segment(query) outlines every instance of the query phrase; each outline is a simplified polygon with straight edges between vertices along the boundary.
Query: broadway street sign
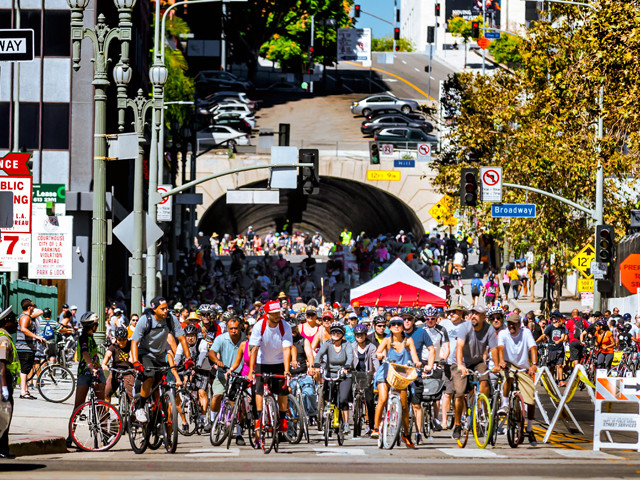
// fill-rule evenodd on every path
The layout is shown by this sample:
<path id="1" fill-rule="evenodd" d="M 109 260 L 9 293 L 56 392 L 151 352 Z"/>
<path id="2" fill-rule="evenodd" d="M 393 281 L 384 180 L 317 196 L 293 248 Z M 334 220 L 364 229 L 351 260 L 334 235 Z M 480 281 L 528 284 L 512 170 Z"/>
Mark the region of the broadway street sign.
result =
<path id="1" fill-rule="evenodd" d="M 536 218 L 536 204 L 492 204 L 491 209 L 492 217 L 513 218 Z"/>

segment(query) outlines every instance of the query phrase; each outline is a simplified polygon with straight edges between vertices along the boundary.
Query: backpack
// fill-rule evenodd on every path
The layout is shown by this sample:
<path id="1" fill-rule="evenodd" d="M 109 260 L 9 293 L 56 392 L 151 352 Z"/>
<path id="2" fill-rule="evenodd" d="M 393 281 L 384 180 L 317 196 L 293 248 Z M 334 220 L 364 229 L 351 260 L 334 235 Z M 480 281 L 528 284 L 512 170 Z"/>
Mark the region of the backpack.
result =
<path id="1" fill-rule="evenodd" d="M 581 317 L 579 322 L 577 322 L 574 318 L 574 330 L 573 335 L 574 339 L 579 340 L 580 340 L 582 332 L 584 328 L 584 321 Z"/>
<path id="2" fill-rule="evenodd" d="M 149 313 L 147 312 L 145 315 L 147 319 L 147 324 L 144 332 L 142 337 L 146 337 L 148 335 L 152 328 L 152 323 L 153 319 Z M 173 316 L 169 313 L 166 318 L 166 323 L 169 328 L 171 334 L 175 331 L 174 330 Z"/>
<path id="3" fill-rule="evenodd" d="M 472 296 L 479 296 L 480 294 L 480 290 L 478 286 L 477 285 L 473 285 L 471 291 Z"/>
<path id="4" fill-rule="evenodd" d="M 46 340 L 52 340 L 54 337 L 54 331 L 52 326 L 50 322 L 49 322 L 45 324 L 42 335 Z"/>
<path id="5" fill-rule="evenodd" d="M 268 321 L 266 317 L 265 319 L 264 317 L 261 329 L 261 336 L 263 336 L 266 330 L 267 325 Z M 285 331 L 284 330 L 284 326 L 283 321 L 281 318 L 278 325 L 281 336 L 284 336 Z"/>

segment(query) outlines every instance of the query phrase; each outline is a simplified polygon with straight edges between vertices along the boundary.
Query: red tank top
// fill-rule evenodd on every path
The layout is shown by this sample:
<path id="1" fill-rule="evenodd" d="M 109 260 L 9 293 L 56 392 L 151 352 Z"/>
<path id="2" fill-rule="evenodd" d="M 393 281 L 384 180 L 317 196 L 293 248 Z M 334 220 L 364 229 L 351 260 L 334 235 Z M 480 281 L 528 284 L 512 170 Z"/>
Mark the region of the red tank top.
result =
<path id="1" fill-rule="evenodd" d="M 315 329 L 314 333 L 311 335 L 309 335 L 305 334 L 304 327 L 300 328 L 300 332 L 301 336 L 308 340 L 311 344 L 320 327 L 319 324 Z"/>

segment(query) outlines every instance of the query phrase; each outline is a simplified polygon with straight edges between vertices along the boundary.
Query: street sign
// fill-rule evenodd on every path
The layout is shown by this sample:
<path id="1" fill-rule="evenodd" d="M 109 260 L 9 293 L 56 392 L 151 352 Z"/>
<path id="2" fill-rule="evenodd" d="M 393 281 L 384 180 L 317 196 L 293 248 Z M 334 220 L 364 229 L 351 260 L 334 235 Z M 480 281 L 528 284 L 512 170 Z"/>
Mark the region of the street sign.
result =
<path id="1" fill-rule="evenodd" d="M 399 160 L 394 160 L 394 168 L 414 168 L 415 166 L 415 160 L 401 159 L 397 159 Z"/>
<path id="2" fill-rule="evenodd" d="M 571 263 L 584 277 L 589 279 L 593 277 L 590 267 L 591 267 L 591 263 L 595 258 L 595 253 L 593 245 L 586 245 L 571 261 Z"/>
<path id="3" fill-rule="evenodd" d="M 594 290 L 594 279 L 592 278 L 578 278 L 577 285 L 577 290 L 579 293 L 586 292 L 593 292 Z"/>
<path id="4" fill-rule="evenodd" d="M 226 204 L 280 204 L 280 194 L 279 190 L 253 189 L 242 189 L 240 190 L 227 190 L 226 197 Z"/>
<path id="5" fill-rule="evenodd" d="M 401 171 L 373 170 L 367 170 L 367 175 L 366 177 L 368 181 L 399 181 L 401 178 Z"/>
<path id="6" fill-rule="evenodd" d="M 56 216 L 61 216 L 66 214 L 65 196 L 66 188 L 64 184 L 33 184 L 32 209 L 32 215 L 36 215 L 40 214 L 45 215 L 48 201 L 55 204 L 55 212 Z"/>
<path id="7" fill-rule="evenodd" d="M 484 202 L 495 202 L 499 203 L 502 202 L 502 167 L 480 167 L 481 195 L 481 200 Z"/>
<path id="8" fill-rule="evenodd" d="M 3 230 L 2 235 L 0 238 L 0 262 L 27 263 L 30 261 L 31 253 L 31 233 L 7 233 Z"/>
<path id="9" fill-rule="evenodd" d="M 32 236 L 33 240 L 31 260 L 29 264 L 28 275 L 30 279 L 72 279 L 73 229 L 73 216 L 58 216 L 50 217 L 42 214 L 34 216 Z"/>
<path id="10" fill-rule="evenodd" d="M 633 294 L 637 293 L 637 289 L 640 288 L 640 254 L 629 254 L 620 265 L 620 272 L 621 282 L 629 292 Z"/>
<path id="11" fill-rule="evenodd" d="M 422 161 L 427 162 L 431 161 L 431 145 L 427 143 L 425 144 L 418 144 L 417 149 L 417 159 L 419 162 Z"/>
<path id="12" fill-rule="evenodd" d="M 491 207 L 491 215 L 495 218 L 536 218 L 536 204 L 493 204 Z"/>
<path id="13" fill-rule="evenodd" d="M 130 252 L 133 253 L 134 247 L 134 237 L 135 233 L 134 228 L 134 214 L 132 212 L 113 229 L 113 233 Z M 163 232 L 148 214 L 144 214 L 145 224 L 145 230 L 142 232 L 143 236 L 143 250 L 147 249 L 154 243 L 162 237 Z"/>
<path id="14" fill-rule="evenodd" d="M 34 57 L 34 29 L 0 29 L 0 62 L 20 62 L 33 61 Z"/>
<path id="15" fill-rule="evenodd" d="M 602 263 L 594 261 L 592 261 L 590 265 L 591 272 L 594 276 L 594 280 L 601 280 L 605 278 L 608 272 L 608 267 L 606 263 Z"/>
<path id="16" fill-rule="evenodd" d="M 13 193 L 13 227 L 7 229 L 3 229 L 3 234 L 8 233 L 31 233 L 32 186 L 32 176 L 21 177 L 11 176 L 4 176 L 0 178 L 0 191 L 9 192 Z"/>
<path id="17" fill-rule="evenodd" d="M 278 189 L 297 189 L 298 173 L 296 166 L 290 168 L 275 168 L 271 169 L 271 176 L 269 185 L 273 188 Z M 298 148 L 294 146 L 271 146 L 271 165 L 293 165 L 298 163 Z"/>
<path id="18" fill-rule="evenodd" d="M 32 173 L 29 171 L 28 162 L 31 156 L 31 153 L 9 153 L 0 159 L 0 170 L 4 171 L 7 176 L 28 176 Z"/>
<path id="19" fill-rule="evenodd" d="M 435 204 L 427 212 L 436 220 L 440 223 L 447 225 L 457 225 L 457 219 L 453 216 L 454 212 L 453 199 L 450 195 L 445 195 Z"/>
<path id="20" fill-rule="evenodd" d="M 484 36 L 488 39 L 500 39 L 500 32 L 485 32 Z"/>
<path id="21" fill-rule="evenodd" d="M 371 41 L 372 37 L 371 28 L 338 28 L 336 45 L 337 49 L 337 61 L 371 61 Z"/>
<path id="22" fill-rule="evenodd" d="M 157 221 L 167 222 L 171 222 L 173 220 L 172 213 L 172 197 L 170 196 L 162 199 L 162 201 L 157 204 L 157 215 L 156 217 Z M 173 186 L 169 184 L 164 185 L 160 185 L 157 187 L 157 191 L 162 194 L 167 192 L 171 190 Z"/>
<path id="23" fill-rule="evenodd" d="M 394 151 L 394 149 L 393 144 L 382 144 L 379 149 L 382 154 L 388 155 L 392 155 Z"/>

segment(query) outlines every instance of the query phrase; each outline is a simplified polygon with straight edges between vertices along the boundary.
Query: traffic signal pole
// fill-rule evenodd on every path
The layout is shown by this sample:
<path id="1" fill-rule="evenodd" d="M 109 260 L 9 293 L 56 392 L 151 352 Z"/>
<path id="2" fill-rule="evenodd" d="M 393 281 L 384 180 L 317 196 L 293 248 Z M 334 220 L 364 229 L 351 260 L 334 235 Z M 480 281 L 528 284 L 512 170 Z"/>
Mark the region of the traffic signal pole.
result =
<path id="1" fill-rule="evenodd" d="M 482 37 L 484 37 L 485 29 L 486 7 L 486 0 L 482 0 Z M 485 75 L 486 55 L 486 50 L 484 47 L 482 50 L 482 73 L 483 77 Z"/>

